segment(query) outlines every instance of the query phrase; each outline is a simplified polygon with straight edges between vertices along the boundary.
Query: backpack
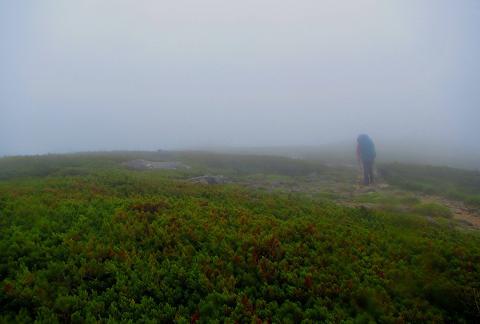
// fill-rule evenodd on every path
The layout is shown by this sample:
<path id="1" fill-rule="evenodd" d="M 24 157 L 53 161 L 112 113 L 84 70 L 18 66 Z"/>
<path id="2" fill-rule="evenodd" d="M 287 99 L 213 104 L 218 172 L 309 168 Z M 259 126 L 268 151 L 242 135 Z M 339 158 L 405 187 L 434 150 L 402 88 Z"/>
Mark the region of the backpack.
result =
<path id="1" fill-rule="evenodd" d="M 357 141 L 359 146 L 360 156 L 362 160 L 374 160 L 376 156 L 376 152 L 374 143 L 368 135 L 363 134 L 358 137 Z"/>

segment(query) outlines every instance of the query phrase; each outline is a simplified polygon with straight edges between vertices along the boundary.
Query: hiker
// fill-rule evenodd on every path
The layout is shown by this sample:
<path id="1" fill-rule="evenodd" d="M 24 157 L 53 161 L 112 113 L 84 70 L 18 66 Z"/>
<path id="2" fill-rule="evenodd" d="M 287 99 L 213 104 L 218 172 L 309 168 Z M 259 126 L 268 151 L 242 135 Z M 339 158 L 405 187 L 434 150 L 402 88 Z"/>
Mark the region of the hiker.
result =
<path id="1" fill-rule="evenodd" d="M 358 136 L 357 141 L 357 159 L 361 164 L 363 168 L 364 176 L 364 184 L 369 185 L 374 183 L 374 174 L 373 170 L 374 166 L 374 162 L 376 157 L 376 153 L 375 146 L 371 138 L 367 134 L 363 134 Z"/>

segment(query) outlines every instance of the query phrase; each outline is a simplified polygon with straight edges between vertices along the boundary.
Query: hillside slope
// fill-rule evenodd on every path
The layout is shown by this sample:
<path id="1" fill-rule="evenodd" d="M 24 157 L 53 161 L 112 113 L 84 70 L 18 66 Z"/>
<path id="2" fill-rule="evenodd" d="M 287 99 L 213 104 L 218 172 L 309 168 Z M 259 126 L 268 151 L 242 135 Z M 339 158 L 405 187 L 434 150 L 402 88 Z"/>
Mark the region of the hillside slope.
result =
<path id="1" fill-rule="evenodd" d="M 184 179 L 208 169 L 209 165 L 198 163 L 193 170 L 135 172 L 118 167 L 122 159 L 90 157 L 60 157 L 76 163 L 63 162 L 45 175 L 13 176 L 0 182 L 0 322 L 86 322 L 95 321 L 186 322 L 233 321 L 306 322 L 354 320 L 360 322 L 373 320 L 383 322 L 474 322 L 480 319 L 478 306 L 480 287 L 480 232 L 453 227 L 451 221 L 441 215 L 433 215 L 435 222 L 417 213 L 395 209 L 348 207 L 336 204 L 324 194 L 275 190 L 271 192 L 234 183 L 212 186 L 190 183 Z M 228 176 L 233 179 L 253 179 L 255 168 L 251 166 L 239 173 L 220 164 Z M 262 167 L 263 177 L 286 179 L 287 175 L 276 174 L 274 170 L 286 170 L 275 164 L 273 170 Z M 316 166 L 317 177 L 339 177 L 322 166 Z M 305 167 L 303 163 L 282 160 L 276 163 Z M 26 157 L 21 168 L 35 169 Z M 304 175 L 293 175 L 305 180 Z"/>

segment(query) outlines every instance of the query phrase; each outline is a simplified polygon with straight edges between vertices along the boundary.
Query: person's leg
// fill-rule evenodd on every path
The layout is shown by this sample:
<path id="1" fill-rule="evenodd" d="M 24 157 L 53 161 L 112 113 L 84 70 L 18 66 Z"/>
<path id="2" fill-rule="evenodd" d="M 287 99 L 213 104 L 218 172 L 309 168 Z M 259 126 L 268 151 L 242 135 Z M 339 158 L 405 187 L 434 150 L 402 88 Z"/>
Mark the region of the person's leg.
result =
<path id="1" fill-rule="evenodd" d="M 362 161 L 363 170 L 364 174 L 364 185 L 369 185 L 370 180 L 369 179 L 369 170 L 368 161 Z"/>
<path id="2" fill-rule="evenodd" d="M 371 161 L 369 164 L 369 176 L 370 184 L 374 184 L 374 161 Z"/>

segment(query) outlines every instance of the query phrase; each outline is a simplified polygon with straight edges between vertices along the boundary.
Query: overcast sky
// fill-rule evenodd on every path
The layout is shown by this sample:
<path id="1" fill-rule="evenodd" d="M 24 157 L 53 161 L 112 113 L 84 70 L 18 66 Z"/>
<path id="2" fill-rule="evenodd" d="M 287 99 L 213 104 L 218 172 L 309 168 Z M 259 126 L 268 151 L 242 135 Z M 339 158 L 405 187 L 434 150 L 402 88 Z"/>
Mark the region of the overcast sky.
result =
<path id="1" fill-rule="evenodd" d="M 445 141 L 450 146 L 464 146 L 480 150 L 480 0 L 377 0 L 310 0 L 204 0 L 200 1 L 124 0 L 30 1 L 0 0 L 0 154 L 23 154 L 88 150 L 180 148 L 227 146 L 312 145 L 355 139 L 358 133 L 368 132 L 375 139 L 411 142 Z"/>

